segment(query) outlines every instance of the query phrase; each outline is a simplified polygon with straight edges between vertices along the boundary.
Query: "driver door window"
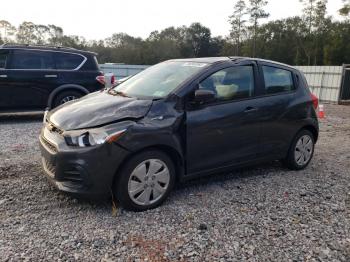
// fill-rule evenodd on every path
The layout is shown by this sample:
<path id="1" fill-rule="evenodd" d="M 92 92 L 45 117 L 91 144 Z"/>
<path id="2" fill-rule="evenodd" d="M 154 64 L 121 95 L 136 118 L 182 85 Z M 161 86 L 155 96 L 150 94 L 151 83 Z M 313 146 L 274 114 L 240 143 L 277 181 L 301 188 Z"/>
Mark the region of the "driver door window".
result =
<path id="1" fill-rule="evenodd" d="M 215 93 L 216 99 L 218 101 L 226 101 L 244 99 L 252 97 L 254 94 L 254 71 L 252 66 L 236 66 L 221 70 L 213 74 L 204 80 L 199 84 L 199 89 L 209 90 Z"/>

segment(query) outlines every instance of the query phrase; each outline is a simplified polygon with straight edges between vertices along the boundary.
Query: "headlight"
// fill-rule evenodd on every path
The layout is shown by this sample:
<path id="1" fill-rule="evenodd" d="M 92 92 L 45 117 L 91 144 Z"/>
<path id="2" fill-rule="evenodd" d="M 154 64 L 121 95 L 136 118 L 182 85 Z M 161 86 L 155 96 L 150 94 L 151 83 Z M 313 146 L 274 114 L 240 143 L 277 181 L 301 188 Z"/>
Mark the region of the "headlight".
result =
<path id="1" fill-rule="evenodd" d="M 102 128 L 87 129 L 83 130 L 69 131 L 64 132 L 63 135 L 67 144 L 67 145 L 71 146 L 86 147 L 98 145 L 106 143 L 111 143 L 116 141 L 126 132 L 127 128 L 135 122 L 130 121 L 122 122 L 101 127 Z"/>

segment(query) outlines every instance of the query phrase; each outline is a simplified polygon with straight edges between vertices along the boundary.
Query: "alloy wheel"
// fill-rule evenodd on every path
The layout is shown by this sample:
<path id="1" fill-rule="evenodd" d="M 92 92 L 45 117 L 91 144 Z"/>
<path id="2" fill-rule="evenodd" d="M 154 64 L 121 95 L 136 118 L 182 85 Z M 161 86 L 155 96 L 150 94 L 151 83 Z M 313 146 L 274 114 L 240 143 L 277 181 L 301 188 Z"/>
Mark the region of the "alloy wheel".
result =
<path id="1" fill-rule="evenodd" d="M 69 96 L 65 97 L 62 99 L 60 104 L 64 104 L 70 101 L 77 99 L 77 97 L 72 95 L 73 96 Z"/>

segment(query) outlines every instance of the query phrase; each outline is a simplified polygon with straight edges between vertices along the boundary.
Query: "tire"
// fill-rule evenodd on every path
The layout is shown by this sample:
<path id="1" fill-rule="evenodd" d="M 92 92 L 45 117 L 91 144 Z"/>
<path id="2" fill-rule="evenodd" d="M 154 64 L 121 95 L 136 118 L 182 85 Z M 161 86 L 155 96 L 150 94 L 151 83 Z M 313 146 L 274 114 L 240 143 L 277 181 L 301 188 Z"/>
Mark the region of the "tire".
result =
<path id="1" fill-rule="evenodd" d="M 292 170 L 301 170 L 306 168 L 309 164 L 313 157 L 314 152 L 315 140 L 314 135 L 310 131 L 303 129 L 294 138 L 289 150 L 286 158 L 282 161 L 284 165 L 288 168 Z"/>
<path id="2" fill-rule="evenodd" d="M 113 187 L 115 197 L 120 205 L 127 210 L 139 212 L 155 208 L 161 205 L 168 196 L 174 186 L 176 174 L 173 162 L 165 153 L 156 150 L 152 150 L 139 153 L 130 158 L 118 173 L 118 177 Z"/>
<path id="3" fill-rule="evenodd" d="M 81 92 L 73 90 L 67 90 L 69 91 L 64 91 L 60 93 L 54 98 L 53 103 L 53 108 L 54 108 L 61 105 L 65 103 L 79 98 L 83 96 L 83 95 Z"/>

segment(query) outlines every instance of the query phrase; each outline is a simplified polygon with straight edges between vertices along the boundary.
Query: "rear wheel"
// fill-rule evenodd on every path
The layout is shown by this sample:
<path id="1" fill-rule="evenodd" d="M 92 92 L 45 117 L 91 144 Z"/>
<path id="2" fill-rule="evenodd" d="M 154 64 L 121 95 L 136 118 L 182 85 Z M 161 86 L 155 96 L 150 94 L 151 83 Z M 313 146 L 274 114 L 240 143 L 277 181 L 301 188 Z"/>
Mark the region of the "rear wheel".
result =
<path id="1" fill-rule="evenodd" d="M 166 199 L 174 185 L 175 179 L 175 170 L 173 162 L 167 155 L 160 151 L 153 150 L 139 153 L 131 158 L 122 169 L 114 187 L 114 193 L 118 201 L 125 209 L 135 211 L 142 211 L 158 207 Z"/>
<path id="2" fill-rule="evenodd" d="M 301 130 L 296 136 L 293 141 L 288 153 L 287 157 L 283 161 L 284 164 L 289 168 L 293 170 L 300 170 L 306 168 L 310 162 L 313 156 L 314 150 L 315 139 L 313 135 L 310 131 L 306 130 Z"/>
<path id="3" fill-rule="evenodd" d="M 69 91 L 64 91 L 58 94 L 55 98 L 53 103 L 53 107 L 56 107 L 63 104 L 68 102 L 71 101 L 75 100 L 83 96 L 84 95 L 80 92 L 73 90 L 67 90 Z"/>

